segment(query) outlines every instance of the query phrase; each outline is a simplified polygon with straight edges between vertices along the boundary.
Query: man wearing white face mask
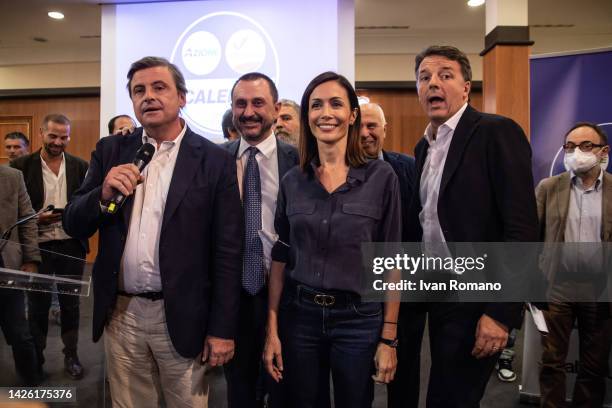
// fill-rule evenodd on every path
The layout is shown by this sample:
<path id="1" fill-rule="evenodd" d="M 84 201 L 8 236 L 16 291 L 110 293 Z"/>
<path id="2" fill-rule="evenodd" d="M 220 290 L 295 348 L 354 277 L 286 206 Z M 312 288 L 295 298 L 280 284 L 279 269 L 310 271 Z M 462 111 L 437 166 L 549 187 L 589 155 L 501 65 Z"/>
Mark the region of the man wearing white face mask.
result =
<path id="1" fill-rule="evenodd" d="M 536 189 L 539 221 L 541 226 L 541 240 L 547 242 L 578 242 L 599 243 L 612 241 L 612 183 L 612 175 L 606 172 L 609 148 L 606 134 L 596 125 L 589 123 L 577 123 L 566 134 L 564 148 L 565 154 L 564 163 L 567 171 L 559 175 L 542 180 Z M 580 341 L 579 359 L 580 363 L 572 400 L 572 407 L 603 407 L 605 391 L 605 377 L 608 370 L 607 363 L 610 350 L 610 339 L 611 313 L 610 304 L 590 302 L 571 302 L 558 296 L 567 286 L 575 288 L 592 282 L 593 278 L 585 275 L 584 268 L 578 268 L 579 274 L 565 274 L 569 248 L 565 247 L 561 257 L 561 265 L 550 280 L 555 284 L 549 310 L 544 312 L 549 332 L 548 336 L 542 336 L 542 362 L 540 374 L 541 407 L 566 407 L 565 363 L 573 324 L 577 318 Z M 581 247 L 576 263 L 591 263 L 591 269 L 602 269 L 593 266 L 593 259 L 585 260 L 583 254 L 588 248 Z"/>

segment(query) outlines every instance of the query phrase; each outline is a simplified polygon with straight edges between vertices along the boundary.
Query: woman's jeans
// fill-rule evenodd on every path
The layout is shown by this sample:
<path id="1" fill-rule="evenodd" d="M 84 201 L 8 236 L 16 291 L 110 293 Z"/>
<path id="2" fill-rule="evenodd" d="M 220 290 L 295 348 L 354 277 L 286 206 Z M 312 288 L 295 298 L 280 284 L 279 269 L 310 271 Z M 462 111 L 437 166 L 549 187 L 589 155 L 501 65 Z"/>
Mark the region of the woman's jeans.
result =
<path id="1" fill-rule="evenodd" d="M 330 370 L 332 375 L 335 408 L 371 408 L 374 394 L 372 376 L 375 371 L 373 359 L 379 340 L 382 323 L 382 303 L 362 303 L 357 295 L 348 292 L 319 290 L 296 283 L 287 283 L 281 299 L 279 317 L 279 328 L 284 366 L 283 380 L 290 389 L 287 390 L 292 408 L 318 408 L 320 401 L 328 400 L 329 386 L 328 388 Z"/>

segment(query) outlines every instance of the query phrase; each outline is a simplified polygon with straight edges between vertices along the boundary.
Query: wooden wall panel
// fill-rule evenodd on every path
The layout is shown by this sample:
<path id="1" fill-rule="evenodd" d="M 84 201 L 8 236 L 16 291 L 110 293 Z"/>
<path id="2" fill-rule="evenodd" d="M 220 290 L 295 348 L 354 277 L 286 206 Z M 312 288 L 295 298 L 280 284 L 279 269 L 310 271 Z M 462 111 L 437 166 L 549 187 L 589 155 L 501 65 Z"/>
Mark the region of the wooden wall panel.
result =
<path id="1" fill-rule="evenodd" d="M 497 45 L 484 56 L 483 63 L 483 81 L 484 107 L 486 112 L 499 114 L 513 119 L 522 127 L 528 138 L 530 133 L 530 78 L 529 63 L 530 47 L 525 45 L 510 46 L 506 45 Z"/>
<path id="2" fill-rule="evenodd" d="M 366 96 L 373 102 L 380 104 L 384 110 L 387 123 L 387 134 L 384 145 L 384 149 L 386 150 L 404 153 L 414 156 L 414 148 L 422 136 L 425 129 L 428 123 L 427 117 L 424 113 L 418 101 L 416 90 L 398 89 L 357 89 L 358 96 Z M 482 107 L 482 95 L 481 91 L 472 91 L 471 96 L 471 105 L 480 111 Z"/>
<path id="3" fill-rule="evenodd" d="M 43 118 L 50 113 L 61 113 L 67 116 L 72 122 L 71 131 L 71 141 L 66 151 L 89 162 L 94 147 L 100 137 L 99 132 L 100 101 L 98 96 L 89 96 L 85 97 L 57 97 L 0 99 L 0 117 L 13 116 L 32 116 L 32 130 L 31 147 L 33 152 L 41 148 L 41 139 L 39 131 Z M 91 251 L 87 258 L 88 262 L 92 262 L 97 252 L 97 233 L 90 241 Z M 1 136 L 3 142 L 4 135 Z"/>

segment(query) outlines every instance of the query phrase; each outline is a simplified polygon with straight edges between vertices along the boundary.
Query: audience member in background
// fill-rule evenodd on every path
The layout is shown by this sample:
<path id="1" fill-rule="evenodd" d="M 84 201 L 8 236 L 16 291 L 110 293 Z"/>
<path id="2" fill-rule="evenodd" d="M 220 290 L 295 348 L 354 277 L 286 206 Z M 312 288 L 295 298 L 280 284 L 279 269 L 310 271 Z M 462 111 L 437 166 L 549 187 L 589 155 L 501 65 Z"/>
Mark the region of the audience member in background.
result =
<path id="1" fill-rule="evenodd" d="M 11 161 L 22 156 L 29 154 L 29 150 L 30 146 L 29 141 L 23 133 L 19 132 L 11 132 L 6 134 L 4 140 L 4 145 L 5 153 L 9 160 Z"/>
<path id="2" fill-rule="evenodd" d="M 64 231 L 61 223 L 62 211 L 73 194 L 84 180 L 88 165 L 86 161 L 65 152 L 71 137 L 71 121 L 63 114 L 51 114 L 44 117 L 40 130 L 42 148 L 36 152 L 12 161 L 11 166 L 23 171 L 25 183 L 35 211 L 53 204 L 56 210 L 42 214 L 38 217 L 39 235 L 39 245 L 41 249 L 42 262 L 39 269 L 40 273 L 80 279 L 83 273 L 85 253 L 88 249 L 86 240 L 78 240 L 73 238 Z M 63 345 L 65 371 L 75 380 L 83 377 L 83 369 L 77 354 L 79 322 L 79 296 L 59 294 L 61 321 L 61 334 Z M 30 292 L 28 305 L 31 333 L 35 340 L 41 372 L 45 360 L 43 353 L 46 346 L 51 300 L 51 293 Z"/>
<path id="3" fill-rule="evenodd" d="M 99 232 L 99 249 L 93 269 L 94 289 L 93 340 L 98 341 L 104 331 L 104 345 L 113 407 L 158 407 L 163 401 L 167 407 L 206 407 L 208 403 L 208 379 L 205 362 L 218 367 L 232 358 L 239 303 L 241 247 L 235 240 L 243 235 L 243 220 L 233 158 L 224 150 L 191 130 L 178 113 L 186 104 L 187 91 L 184 77 L 175 65 L 161 57 L 145 57 L 132 64 L 128 72 L 128 90 L 137 119 L 142 125 L 129 136 L 102 138 L 96 145 L 86 179 L 66 209 L 63 221 L 67 231 L 84 238 Z M 142 174 L 132 161 L 145 142 L 154 146 L 154 154 Z M 118 191 L 127 198 L 114 214 L 108 208 Z"/>
<path id="4" fill-rule="evenodd" d="M 388 404 L 389 408 L 417 408 L 419 399 L 420 369 L 420 353 L 425 323 L 425 312 L 421 304 L 405 302 L 400 305 L 397 333 L 398 341 L 397 355 L 398 365 L 394 380 L 387 385 Z M 403 219 L 407 215 L 414 191 L 416 176 L 415 162 L 413 158 L 403 154 L 383 150 L 383 144 L 386 137 L 387 124 L 382 107 L 375 103 L 361 104 L 361 125 L 360 138 L 362 147 L 369 158 L 383 160 L 390 164 L 398 178 L 401 196 L 401 210 Z M 402 231 L 402 241 L 406 241 L 406 231 Z"/>
<path id="5" fill-rule="evenodd" d="M 42 376 L 38 369 L 37 355 L 33 340 L 26 320 L 24 302 L 24 292 L 16 289 L 0 289 L 0 325 L 6 340 L 12 347 L 16 370 L 23 380 L 26 386 L 36 386 L 43 380 Z M 40 259 L 38 247 L 38 229 L 34 218 L 13 229 L 8 242 L 0 240 L 0 267 L 31 272 L 37 272 Z M 0 211 L 0 235 L 18 221 L 34 213 L 25 186 L 22 173 L 10 167 L 0 166 L 0 199 L 2 203 L 2 211 Z"/>
<path id="6" fill-rule="evenodd" d="M 108 127 L 109 135 L 127 135 L 132 133 L 136 129 L 136 124 L 132 118 L 128 115 L 123 114 L 114 117 L 109 120 Z"/>
<path id="7" fill-rule="evenodd" d="M 300 131 L 300 118 L 299 114 L 300 110 L 300 106 L 292 100 L 282 99 L 279 101 L 281 105 L 278 116 L 273 126 L 273 130 L 275 135 L 279 140 L 296 147 L 298 146 Z"/>
<path id="8" fill-rule="evenodd" d="M 276 139 L 271 130 L 279 109 L 277 88 L 270 78 L 260 73 L 248 73 L 238 79 L 231 90 L 233 122 L 241 138 L 223 145 L 236 160 L 237 175 L 243 204 L 246 228 L 245 234 L 240 311 L 235 356 L 225 367 L 228 390 L 228 408 L 254 408 L 263 406 L 264 394 L 269 393 L 269 407 L 283 408 L 281 388 L 272 382 L 263 368 L 261 359 L 265 338 L 265 329 L 267 320 L 268 288 L 266 283 L 270 265 L 271 241 L 276 234 L 274 223 L 279 182 L 287 172 L 298 164 L 298 153 L 295 148 Z M 269 237 L 262 240 L 259 230 Z"/>
<path id="9" fill-rule="evenodd" d="M 521 127 L 509 118 L 478 112 L 468 104 L 471 87 L 471 68 L 468 57 L 454 46 L 430 46 L 415 57 L 415 72 L 419 102 L 429 119 L 424 135 L 415 148 L 417 171 L 416 196 L 407 220 L 408 241 L 430 243 L 446 249 L 445 242 L 535 242 L 538 238 L 538 223 L 531 167 L 531 151 L 529 143 Z M 477 303 L 448 302 L 427 302 L 428 321 L 432 363 L 428 385 L 427 404 L 428 408 L 478 407 L 499 355 L 506 345 L 509 331 L 522 324 L 522 304 L 497 302 Z"/>
<path id="10" fill-rule="evenodd" d="M 300 140 L 300 166 L 294 168 L 282 179 L 277 205 L 275 227 L 279 237 L 272 251 L 267 336 L 264 357 L 266 368 L 275 380 L 284 382 L 291 401 L 285 406 L 294 408 L 319 407 L 318 402 L 328 400 L 329 386 L 321 386 L 332 374 L 335 406 L 342 408 L 365 408 L 371 406 L 374 394 L 374 381 L 385 383 L 392 381 L 396 369 L 397 323 L 399 302 L 363 302 L 361 298 L 361 243 L 366 242 L 399 242 L 401 235 L 400 191 L 397 178 L 389 164 L 379 160 L 368 160 L 359 144 L 360 113 L 356 92 L 346 77 L 327 71 L 313 79 L 304 92 L 301 105 L 302 136 Z"/>
<path id="11" fill-rule="evenodd" d="M 543 311 L 549 333 L 541 337 L 542 355 L 540 377 L 541 407 L 546 408 L 566 407 L 566 359 L 574 321 L 577 320 L 579 340 L 579 365 L 571 403 L 571 407 L 602 407 L 604 402 L 610 345 L 611 316 L 610 303 L 581 302 L 570 301 L 577 290 L 587 291 L 596 300 L 599 296 L 597 290 L 605 288 L 610 270 L 601 270 L 605 262 L 597 248 L 599 243 L 612 241 L 612 175 L 606 171 L 609 151 L 608 138 L 602 129 L 594 124 L 581 122 L 574 125 L 566 134 L 563 147 L 565 152 L 564 162 L 567 172 L 541 180 L 536 190 L 538 213 L 541 227 L 539 236 L 543 242 L 590 243 L 586 245 L 571 244 L 564 246 L 556 265 L 550 265 L 549 279 L 553 286 L 547 310 Z"/>
<path id="12" fill-rule="evenodd" d="M 222 128 L 223 134 L 225 139 L 229 142 L 240 139 L 240 135 L 234 126 L 233 119 L 232 109 L 228 109 L 224 114 L 222 120 Z"/>

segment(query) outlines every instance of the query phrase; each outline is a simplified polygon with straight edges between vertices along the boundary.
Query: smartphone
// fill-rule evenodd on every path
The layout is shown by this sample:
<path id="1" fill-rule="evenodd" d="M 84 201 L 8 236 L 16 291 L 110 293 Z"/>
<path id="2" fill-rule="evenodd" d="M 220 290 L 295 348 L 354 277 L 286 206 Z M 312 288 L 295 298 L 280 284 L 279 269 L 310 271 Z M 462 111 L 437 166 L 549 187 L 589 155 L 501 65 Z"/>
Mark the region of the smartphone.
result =
<path id="1" fill-rule="evenodd" d="M 60 214 L 64 212 L 64 208 L 55 208 L 52 210 L 52 214 Z"/>

